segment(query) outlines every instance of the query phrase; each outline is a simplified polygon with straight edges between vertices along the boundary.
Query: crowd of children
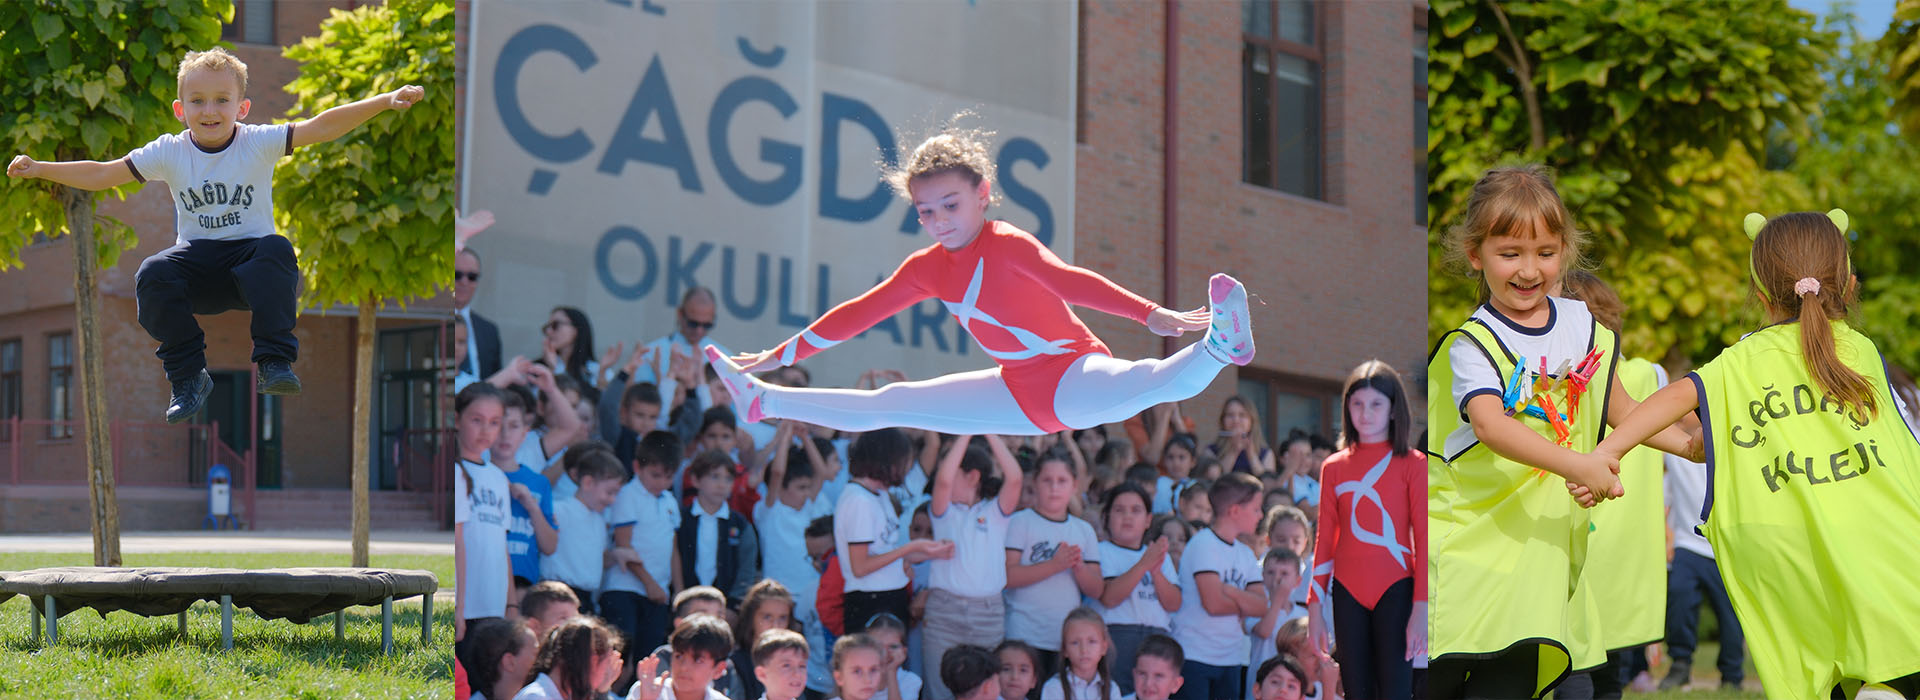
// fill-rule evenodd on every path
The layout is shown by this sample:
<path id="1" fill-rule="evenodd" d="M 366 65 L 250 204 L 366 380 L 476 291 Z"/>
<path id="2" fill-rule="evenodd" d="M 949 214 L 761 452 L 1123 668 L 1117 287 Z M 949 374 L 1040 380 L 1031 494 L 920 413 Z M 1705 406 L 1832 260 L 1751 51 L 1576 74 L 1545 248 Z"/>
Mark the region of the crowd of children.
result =
<path id="1" fill-rule="evenodd" d="M 1341 552 L 1383 532 L 1407 552 L 1417 541 L 1407 509 L 1424 491 L 1398 470 L 1386 482 L 1364 472 L 1386 453 L 1386 423 L 1406 442 L 1406 397 L 1391 369 L 1369 362 L 1350 388 L 1380 396 L 1391 410 L 1353 407 L 1320 495 L 1319 465 L 1304 466 L 1321 439 L 1296 436 L 1272 451 L 1256 436 L 1229 442 L 1249 469 L 1233 470 L 1195 439 L 1176 406 L 1158 406 L 1111 439 L 1103 429 L 1036 437 L 956 436 L 888 428 L 850 435 L 784 420 L 752 425 L 733 416 L 724 390 L 666 391 L 618 370 L 621 400 L 601 403 L 569 373 L 512 361 L 495 381 L 472 382 L 457 394 L 456 622 L 463 698 L 737 698 L 951 699 L 1338 698 L 1358 680 L 1340 677 L 1337 638 L 1368 639 L 1381 625 L 1308 624 L 1309 609 L 1354 588 L 1365 604 L 1421 568 L 1410 555 L 1397 575 L 1366 576 L 1367 560 L 1336 568 L 1325 555 L 1318 570 L 1340 583 L 1315 582 L 1314 545 Z M 1373 503 L 1394 492 L 1397 505 L 1345 520 L 1351 509 L 1305 507 L 1343 533 L 1329 540 L 1294 496 L 1296 477 L 1313 480 L 1316 503 Z M 1405 633 L 1414 581 L 1388 592 Z M 1367 495 L 1339 497 L 1330 491 L 1351 478 L 1367 481 Z M 770 379 L 805 385 L 805 371 L 791 368 Z M 1399 687 L 1346 697 L 1410 697 Z M 1359 474 L 1335 466 L 1363 462 Z M 1270 469 L 1258 455 L 1281 456 Z"/>

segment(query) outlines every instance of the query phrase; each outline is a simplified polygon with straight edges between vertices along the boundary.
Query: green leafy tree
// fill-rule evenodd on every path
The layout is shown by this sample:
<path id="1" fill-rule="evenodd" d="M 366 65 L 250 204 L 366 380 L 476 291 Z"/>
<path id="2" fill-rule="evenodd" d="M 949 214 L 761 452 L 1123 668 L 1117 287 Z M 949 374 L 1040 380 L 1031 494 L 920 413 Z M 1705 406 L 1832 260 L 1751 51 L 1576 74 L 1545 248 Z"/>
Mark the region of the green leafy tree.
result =
<path id="1" fill-rule="evenodd" d="M 135 3 L 122 0 L 36 0 L 32 2 L 0 2 L 0 74 L 7 76 L 0 90 L 0 122 L 14 151 L 41 160 L 114 160 L 158 136 L 181 129 L 170 108 L 176 95 L 175 64 L 188 51 L 210 48 L 219 41 L 222 24 L 232 17 L 232 0 L 173 0 Z M 0 269 L 21 265 L 20 252 L 42 235 L 53 237 L 65 231 L 73 237 L 81 408 L 84 415 L 95 565 L 112 566 L 120 564 L 117 502 L 114 493 L 98 312 L 97 270 L 112 264 L 138 241 L 131 228 L 110 217 L 95 217 L 96 193 L 46 180 L 12 180 L 0 189 L 0 207 L 15 225 L 0 231 Z M 137 186 L 106 190 L 122 200 Z"/>
<path id="2" fill-rule="evenodd" d="M 1429 81 L 1430 259 L 1436 261 L 1429 274 L 1430 341 L 1467 316 L 1476 300 L 1476 284 L 1463 271 L 1444 268 L 1441 242 L 1447 228 L 1462 220 L 1471 186 L 1487 168 L 1507 162 L 1542 162 L 1556 169 L 1559 189 L 1580 227 L 1592 233 L 1588 262 L 1620 292 L 1630 311 L 1624 351 L 1670 362 L 1706 356 L 1750 325 L 1739 316 L 1746 293 L 1741 216 L 1766 206 L 1777 177 L 1759 168 L 1769 125 L 1785 124 L 1801 134 L 1825 86 L 1820 71 L 1835 47 L 1836 35 L 1816 29 L 1812 15 L 1790 9 L 1783 0 L 1732 3 L 1597 1 L 1573 3 L 1533 3 L 1490 0 L 1437 0 L 1431 4 Z"/>
<path id="3" fill-rule="evenodd" d="M 454 129 L 453 120 L 454 10 L 446 0 L 391 0 L 349 11 L 334 10 L 316 35 L 286 49 L 286 56 L 301 63 L 300 76 L 286 87 L 297 99 L 293 114 L 316 114 L 328 108 L 410 84 L 425 86 L 426 98 L 406 112 L 374 118 L 339 140 L 302 149 L 277 166 L 274 207 L 280 226 L 295 245 L 306 287 L 304 305 L 357 304 L 353 429 L 353 565 L 367 566 L 369 529 L 368 488 L 374 325 L 374 313 L 383 301 L 429 296 L 448 283 L 452 260 Z"/>
<path id="4" fill-rule="evenodd" d="M 1901 126 L 1910 137 L 1920 141 L 1920 0 L 1899 0 L 1895 10 L 1892 23 L 1880 41 L 1881 48 L 1890 57 L 1887 74 L 1890 87 L 1895 98 Z"/>

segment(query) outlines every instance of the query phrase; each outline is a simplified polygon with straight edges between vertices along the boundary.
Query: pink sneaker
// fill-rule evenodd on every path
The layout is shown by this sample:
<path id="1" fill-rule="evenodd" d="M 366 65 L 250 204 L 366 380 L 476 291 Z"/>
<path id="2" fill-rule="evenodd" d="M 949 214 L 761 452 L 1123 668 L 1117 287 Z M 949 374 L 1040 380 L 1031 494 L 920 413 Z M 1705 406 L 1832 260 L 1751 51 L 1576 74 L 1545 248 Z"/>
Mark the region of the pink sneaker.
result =
<path id="1" fill-rule="evenodd" d="M 1226 274 L 1215 274 L 1209 280 L 1209 292 L 1212 321 L 1207 337 L 1210 348 L 1217 357 L 1236 365 L 1245 366 L 1253 359 L 1255 351 L 1245 290 L 1243 285 Z"/>
<path id="2" fill-rule="evenodd" d="M 708 360 L 733 397 L 736 405 L 746 407 L 743 419 L 749 423 L 758 423 L 766 418 L 762 408 L 765 387 L 755 378 L 743 371 L 717 348 L 710 345 L 705 348 Z"/>

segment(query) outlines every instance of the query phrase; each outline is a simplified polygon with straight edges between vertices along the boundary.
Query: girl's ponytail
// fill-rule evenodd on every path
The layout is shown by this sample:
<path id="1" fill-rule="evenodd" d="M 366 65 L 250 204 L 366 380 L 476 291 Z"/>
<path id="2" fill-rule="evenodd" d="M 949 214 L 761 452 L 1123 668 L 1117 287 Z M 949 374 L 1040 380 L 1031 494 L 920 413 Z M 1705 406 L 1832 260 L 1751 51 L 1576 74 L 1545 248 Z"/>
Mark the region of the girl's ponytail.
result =
<path id="1" fill-rule="evenodd" d="M 1750 270 L 1755 286 L 1777 317 L 1798 318 L 1802 357 L 1808 373 L 1823 394 L 1833 395 L 1861 424 L 1878 415 L 1874 392 L 1869 380 L 1838 358 L 1837 342 L 1830 321 L 1846 318 L 1852 302 L 1852 273 L 1845 233 L 1848 218 L 1838 208 L 1824 215 L 1813 212 L 1787 213 L 1769 220 L 1759 214 L 1749 214 L 1744 222 L 1747 234 L 1754 239 Z"/>
<path id="2" fill-rule="evenodd" d="M 1839 359 L 1834 334 L 1822 301 L 1818 281 L 1810 285 L 1798 285 L 1795 292 L 1800 294 L 1799 320 L 1801 348 L 1807 369 L 1820 389 L 1834 396 L 1853 413 L 1860 423 L 1864 423 L 1877 414 L 1872 388 L 1867 379 Z M 1805 287 L 1813 287 L 1812 291 L 1800 292 Z"/>

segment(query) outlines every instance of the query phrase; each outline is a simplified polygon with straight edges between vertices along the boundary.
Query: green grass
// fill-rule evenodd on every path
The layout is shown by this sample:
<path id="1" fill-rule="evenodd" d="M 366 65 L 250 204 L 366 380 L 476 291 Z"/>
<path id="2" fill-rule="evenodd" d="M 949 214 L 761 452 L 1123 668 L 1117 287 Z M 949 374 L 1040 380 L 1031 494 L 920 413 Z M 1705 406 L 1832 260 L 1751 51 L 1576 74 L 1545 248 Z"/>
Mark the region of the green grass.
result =
<path id="1" fill-rule="evenodd" d="M 0 604 L 0 698 L 327 698 L 447 698 L 452 688 L 452 604 L 436 600 L 432 647 L 420 646 L 421 607 L 418 598 L 394 604 L 394 656 L 382 655 L 379 606 L 347 609 L 345 642 L 335 642 L 331 615 L 300 625 L 283 620 L 263 621 L 247 609 L 234 610 L 234 649 L 221 650 L 219 606 L 201 601 L 188 611 L 188 635 L 180 639 L 175 616 L 144 617 L 120 611 L 103 617 L 88 609 L 60 618 L 58 645 L 47 647 L 31 644 L 28 599 L 13 597 Z M 347 566 L 350 556 L 291 553 L 170 553 L 123 555 L 126 566 L 202 566 L 236 568 L 270 568 L 304 566 Z M 89 553 L 0 553 L 0 571 L 91 564 Z M 433 570 L 445 588 L 452 584 L 452 556 L 376 555 L 370 560 L 373 567 Z"/>

